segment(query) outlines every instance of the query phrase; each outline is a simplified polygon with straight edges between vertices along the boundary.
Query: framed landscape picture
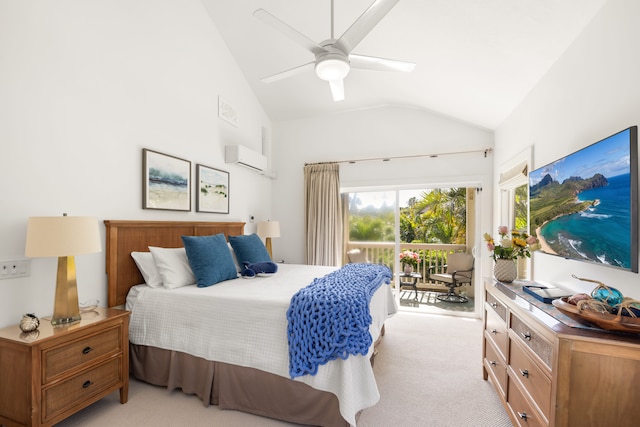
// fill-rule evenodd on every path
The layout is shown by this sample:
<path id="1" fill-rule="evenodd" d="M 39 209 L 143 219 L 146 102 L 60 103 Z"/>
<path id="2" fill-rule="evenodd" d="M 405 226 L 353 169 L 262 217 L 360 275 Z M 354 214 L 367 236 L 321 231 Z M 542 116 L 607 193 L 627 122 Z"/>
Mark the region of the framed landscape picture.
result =
<path id="1" fill-rule="evenodd" d="M 143 148 L 143 209 L 153 209 L 187 211 L 191 211 L 191 162 L 183 159 Z"/>
<path id="2" fill-rule="evenodd" d="M 196 212 L 220 213 L 229 214 L 229 173 L 224 171 L 197 164 L 196 169 L 197 192 L 196 193 Z"/>

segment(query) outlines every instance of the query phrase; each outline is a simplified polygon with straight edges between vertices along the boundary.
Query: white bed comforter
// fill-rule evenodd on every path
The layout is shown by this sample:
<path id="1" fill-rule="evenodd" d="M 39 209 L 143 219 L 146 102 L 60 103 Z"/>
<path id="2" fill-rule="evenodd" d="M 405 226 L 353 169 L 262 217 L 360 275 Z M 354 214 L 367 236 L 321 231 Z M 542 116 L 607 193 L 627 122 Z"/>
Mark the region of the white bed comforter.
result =
<path id="1" fill-rule="evenodd" d="M 132 312 L 129 337 L 131 343 L 183 352 L 210 360 L 258 369 L 289 378 L 288 362 L 287 320 L 286 313 L 292 296 L 301 288 L 311 283 L 314 278 L 324 276 L 337 268 L 331 267 L 279 264 L 279 272 L 270 276 L 226 281 L 207 288 L 198 288 L 194 285 L 171 290 L 153 288 L 143 285 L 133 287 L 127 297 L 126 308 Z M 331 392 L 338 397 L 341 415 L 352 425 L 356 425 L 355 416 L 359 411 L 375 404 L 380 398 L 369 359 L 373 350 L 372 345 L 367 356 L 350 356 L 347 360 L 338 359 L 321 366 L 315 376 L 306 375 L 295 379 L 320 390 Z M 369 306 L 373 320 L 370 330 L 374 343 L 378 338 L 382 327 L 387 317 L 395 313 L 397 309 L 389 286 L 384 284 L 375 293 Z"/>

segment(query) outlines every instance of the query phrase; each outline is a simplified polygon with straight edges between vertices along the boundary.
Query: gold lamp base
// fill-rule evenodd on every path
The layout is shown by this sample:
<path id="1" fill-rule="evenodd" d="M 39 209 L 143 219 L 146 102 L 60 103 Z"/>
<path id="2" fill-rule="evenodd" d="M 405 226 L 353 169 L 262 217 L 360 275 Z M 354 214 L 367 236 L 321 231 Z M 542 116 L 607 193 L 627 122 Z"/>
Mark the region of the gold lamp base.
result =
<path id="1" fill-rule="evenodd" d="M 75 261 L 73 256 L 58 257 L 57 276 L 54 309 L 53 315 L 51 321 L 51 325 L 67 325 L 81 320 L 78 299 L 76 276 Z"/>
<path id="2" fill-rule="evenodd" d="M 271 237 L 266 237 L 265 241 L 265 245 L 269 255 L 271 259 L 273 259 L 272 252 L 272 244 Z"/>

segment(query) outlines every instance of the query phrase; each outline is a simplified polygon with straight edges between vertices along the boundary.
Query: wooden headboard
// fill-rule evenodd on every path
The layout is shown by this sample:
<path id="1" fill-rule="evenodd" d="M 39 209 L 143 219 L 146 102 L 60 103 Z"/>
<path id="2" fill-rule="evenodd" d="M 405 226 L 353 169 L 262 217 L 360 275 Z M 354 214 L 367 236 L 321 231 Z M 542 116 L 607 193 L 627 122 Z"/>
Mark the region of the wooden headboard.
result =
<path id="1" fill-rule="evenodd" d="M 166 247 L 168 248 L 183 247 L 181 236 L 204 236 L 222 233 L 226 236 L 244 234 L 244 222 L 194 222 L 105 220 L 106 232 L 106 271 L 108 278 L 108 307 L 124 305 L 129 289 L 133 286 L 145 282 L 130 254 L 135 251 L 148 252 L 148 246 Z"/>

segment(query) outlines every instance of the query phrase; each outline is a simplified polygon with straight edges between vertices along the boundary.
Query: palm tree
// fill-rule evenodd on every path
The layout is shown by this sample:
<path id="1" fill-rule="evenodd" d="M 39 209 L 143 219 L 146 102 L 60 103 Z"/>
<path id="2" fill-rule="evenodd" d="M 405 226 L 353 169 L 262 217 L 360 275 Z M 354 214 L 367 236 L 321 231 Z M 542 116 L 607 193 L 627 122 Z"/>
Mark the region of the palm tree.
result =
<path id="1" fill-rule="evenodd" d="M 420 213 L 414 217 L 420 222 L 416 224 L 416 236 L 421 236 L 420 240 L 427 243 L 464 243 L 466 239 L 466 188 L 452 188 L 450 189 L 437 189 L 427 192 L 421 194 L 422 199 L 412 206 L 413 214 Z"/>
<path id="2" fill-rule="evenodd" d="M 378 241 L 382 239 L 383 235 L 384 224 L 382 220 L 378 218 L 374 218 L 370 216 L 366 216 L 362 217 L 350 217 L 350 240 L 355 241 Z"/>
<path id="3" fill-rule="evenodd" d="M 406 207 L 400 208 L 400 241 L 410 243 L 466 243 L 466 188 L 451 188 L 449 189 L 435 189 L 421 193 L 419 198 L 412 197 L 408 202 Z M 393 211 L 384 209 L 376 213 L 368 209 L 358 209 L 359 199 L 356 193 L 351 193 L 349 199 L 350 208 L 349 229 L 350 241 L 394 241 Z"/>

